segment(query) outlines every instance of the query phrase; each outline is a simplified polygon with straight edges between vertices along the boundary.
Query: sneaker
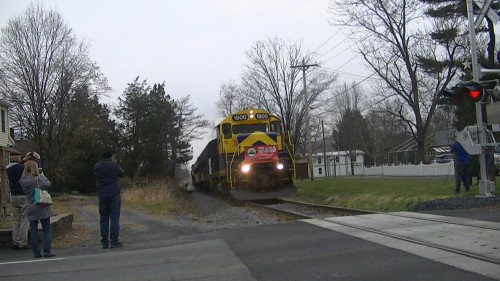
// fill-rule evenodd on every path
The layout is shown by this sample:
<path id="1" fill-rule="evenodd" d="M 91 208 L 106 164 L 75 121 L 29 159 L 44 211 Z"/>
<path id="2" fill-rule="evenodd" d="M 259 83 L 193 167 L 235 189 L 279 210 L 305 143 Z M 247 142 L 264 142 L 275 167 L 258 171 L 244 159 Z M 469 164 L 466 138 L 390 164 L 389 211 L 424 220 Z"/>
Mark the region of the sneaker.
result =
<path id="1" fill-rule="evenodd" d="M 109 248 L 109 244 L 103 244 L 102 247 L 102 249 L 108 249 Z"/>
<path id="2" fill-rule="evenodd" d="M 27 245 L 23 246 L 18 246 L 18 248 L 16 249 L 22 250 L 31 249 L 31 247 Z"/>
<path id="3" fill-rule="evenodd" d="M 123 243 L 119 242 L 115 243 L 111 244 L 111 246 L 109 247 L 114 248 L 119 248 L 123 247 Z"/>
<path id="4" fill-rule="evenodd" d="M 55 257 L 56 255 L 52 253 L 49 254 L 44 256 L 46 258 Z"/>
<path id="5" fill-rule="evenodd" d="M 42 258 L 44 256 L 40 255 L 35 255 L 34 258 Z"/>
<path id="6" fill-rule="evenodd" d="M 19 250 L 19 246 L 14 244 L 12 246 L 11 244 L 11 249 L 17 250 L 18 248 Z"/>

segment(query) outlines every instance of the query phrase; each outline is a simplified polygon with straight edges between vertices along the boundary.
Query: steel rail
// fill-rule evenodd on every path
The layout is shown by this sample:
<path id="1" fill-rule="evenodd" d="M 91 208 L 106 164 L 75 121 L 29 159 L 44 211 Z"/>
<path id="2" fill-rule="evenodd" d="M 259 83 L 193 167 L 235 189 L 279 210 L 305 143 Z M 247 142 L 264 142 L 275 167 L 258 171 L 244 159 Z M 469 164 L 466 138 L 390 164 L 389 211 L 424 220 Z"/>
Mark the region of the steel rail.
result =
<path id="1" fill-rule="evenodd" d="M 356 226 L 347 223 L 335 221 L 336 222 L 328 221 L 332 223 L 377 234 L 412 243 L 430 247 L 465 256 L 479 260 L 496 264 L 500 264 L 500 259 L 453 248 L 417 239 L 401 236 L 366 227 Z M 412 218 L 418 220 L 439 222 L 472 227 L 495 230 L 497 229 L 463 223 L 445 221 L 444 220 L 414 217 L 402 214 L 396 214 L 380 213 L 363 210 L 329 206 L 325 205 L 313 204 L 298 201 L 278 199 L 274 205 L 278 205 L 284 203 L 295 204 L 312 208 L 313 209 L 319 209 L 351 214 L 352 215 L 377 214 L 389 215 L 391 216 Z M 279 213 L 280 214 L 300 219 L 318 219 L 317 217 L 296 212 L 272 207 L 272 205 L 265 205 L 253 202 L 247 202 L 248 205 L 259 208 Z"/>

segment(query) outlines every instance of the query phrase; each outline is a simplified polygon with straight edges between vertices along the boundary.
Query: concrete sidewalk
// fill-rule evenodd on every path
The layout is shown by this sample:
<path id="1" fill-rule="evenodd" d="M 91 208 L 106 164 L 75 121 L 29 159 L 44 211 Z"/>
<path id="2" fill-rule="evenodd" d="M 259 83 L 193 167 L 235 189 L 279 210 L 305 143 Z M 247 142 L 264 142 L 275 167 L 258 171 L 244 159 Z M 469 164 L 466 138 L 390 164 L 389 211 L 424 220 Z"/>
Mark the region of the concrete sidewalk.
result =
<path id="1" fill-rule="evenodd" d="M 328 218 L 324 220 L 303 220 L 309 223 L 359 238 L 413 254 L 462 269 L 496 279 L 500 279 L 500 223 L 454 217 L 405 212 L 396 213 L 362 215 L 358 216 Z M 402 236 L 403 240 L 397 238 Z"/>

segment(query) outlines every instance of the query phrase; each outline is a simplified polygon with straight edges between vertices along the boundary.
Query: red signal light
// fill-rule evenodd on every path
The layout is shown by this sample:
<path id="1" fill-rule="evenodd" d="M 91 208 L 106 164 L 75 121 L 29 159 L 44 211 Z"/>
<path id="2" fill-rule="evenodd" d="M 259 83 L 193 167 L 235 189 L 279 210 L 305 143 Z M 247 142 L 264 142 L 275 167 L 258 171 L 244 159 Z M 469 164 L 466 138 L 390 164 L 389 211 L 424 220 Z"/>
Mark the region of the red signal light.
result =
<path id="1" fill-rule="evenodd" d="M 468 81 L 468 82 L 456 85 L 450 89 L 443 91 L 443 96 L 448 97 L 452 104 L 458 105 L 464 102 L 479 102 L 483 101 L 487 96 L 487 92 L 481 84 L 472 81 Z"/>
<path id="2" fill-rule="evenodd" d="M 469 93 L 470 98 L 474 100 L 478 100 L 481 99 L 482 95 L 481 91 L 477 90 L 473 89 L 475 90 L 470 90 Z"/>

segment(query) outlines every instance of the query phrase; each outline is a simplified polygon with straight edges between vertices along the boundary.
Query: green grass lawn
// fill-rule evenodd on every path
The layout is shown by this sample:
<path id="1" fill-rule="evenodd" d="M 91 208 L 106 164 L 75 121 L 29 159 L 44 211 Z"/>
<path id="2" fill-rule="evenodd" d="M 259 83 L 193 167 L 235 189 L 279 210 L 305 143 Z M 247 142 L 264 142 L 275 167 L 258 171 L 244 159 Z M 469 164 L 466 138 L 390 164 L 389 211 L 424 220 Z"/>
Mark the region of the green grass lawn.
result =
<path id="1" fill-rule="evenodd" d="M 463 186 L 460 195 L 455 195 L 454 190 L 454 177 L 419 178 L 413 177 L 335 177 L 337 178 L 317 179 L 314 181 L 296 181 L 298 192 L 298 198 L 301 200 L 321 204 L 383 212 L 402 211 L 413 207 L 422 202 L 456 196 L 473 196 L 478 194 L 478 186 L 474 182 L 471 187 L 471 191 L 467 193 L 463 192 Z"/>

